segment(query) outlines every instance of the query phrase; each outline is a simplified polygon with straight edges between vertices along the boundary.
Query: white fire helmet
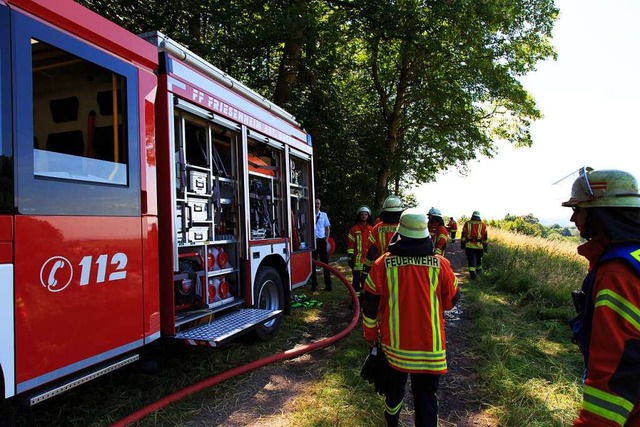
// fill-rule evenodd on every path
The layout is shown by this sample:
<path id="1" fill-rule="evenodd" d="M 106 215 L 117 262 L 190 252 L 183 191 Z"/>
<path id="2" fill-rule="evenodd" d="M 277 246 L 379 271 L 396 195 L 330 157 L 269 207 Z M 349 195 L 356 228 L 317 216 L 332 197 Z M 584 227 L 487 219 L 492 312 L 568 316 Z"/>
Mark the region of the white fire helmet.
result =
<path id="1" fill-rule="evenodd" d="M 571 196 L 569 200 L 562 203 L 562 206 L 569 207 L 591 208 L 592 207 L 625 207 L 640 208 L 640 194 L 638 188 L 638 182 L 634 176 L 627 172 L 619 170 L 594 170 L 588 167 L 584 167 L 579 170 L 579 175 L 572 185 Z"/>
<path id="2" fill-rule="evenodd" d="M 400 212 L 404 210 L 403 203 L 400 197 L 393 195 L 389 195 L 385 200 L 382 207 L 382 212 Z"/>
<path id="3" fill-rule="evenodd" d="M 427 215 L 418 209 L 416 208 L 410 208 L 402 212 L 400 217 L 400 221 L 397 228 L 397 232 L 402 236 L 415 239 L 422 239 L 428 237 L 429 233 L 427 225 Z"/>

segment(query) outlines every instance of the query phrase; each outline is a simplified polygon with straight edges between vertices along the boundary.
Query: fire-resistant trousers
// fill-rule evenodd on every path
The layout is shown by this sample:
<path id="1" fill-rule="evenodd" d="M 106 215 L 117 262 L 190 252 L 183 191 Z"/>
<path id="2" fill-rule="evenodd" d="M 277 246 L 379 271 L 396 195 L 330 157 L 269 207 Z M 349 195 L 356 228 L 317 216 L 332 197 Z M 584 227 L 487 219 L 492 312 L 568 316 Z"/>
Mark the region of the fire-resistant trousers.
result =
<path id="1" fill-rule="evenodd" d="M 483 249 L 477 249 L 465 248 L 465 251 L 468 263 L 468 269 L 472 277 L 474 277 L 476 273 L 482 272 L 482 265 Z"/>
<path id="2" fill-rule="evenodd" d="M 361 290 L 362 270 L 352 270 L 352 285 L 356 294 L 360 295 Z"/>
<path id="3" fill-rule="evenodd" d="M 327 240 L 324 238 L 316 238 L 316 250 L 312 252 L 313 258 L 327 264 L 329 263 L 329 257 L 327 249 Z M 325 289 L 330 291 L 332 288 L 330 273 L 327 269 L 323 269 Z M 315 290 L 317 287 L 317 276 L 315 266 L 312 269 L 312 290 Z"/>
<path id="4" fill-rule="evenodd" d="M 398 426 L 400 412 L 405 391 L 405 387 L 408 375 L 411 375 L 411 385 L 414 403 L 415 413 L 415 427 L 436 427 L 438 424 L 438 403 L 436 394 L 440 377 L 439 375 L 400 372 L 392 368 L 389 370 L 388 387 L 385 394 L 385 410 L 384 415 L 388 426 Z"/>

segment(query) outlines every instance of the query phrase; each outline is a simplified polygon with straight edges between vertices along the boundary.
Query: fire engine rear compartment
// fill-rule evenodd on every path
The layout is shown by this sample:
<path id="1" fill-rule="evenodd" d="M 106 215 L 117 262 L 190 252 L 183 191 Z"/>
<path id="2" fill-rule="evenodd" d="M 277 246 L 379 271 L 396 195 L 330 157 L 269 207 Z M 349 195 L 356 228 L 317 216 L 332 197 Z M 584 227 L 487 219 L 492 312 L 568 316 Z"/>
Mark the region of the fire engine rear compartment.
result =
<path id="1" fill-rule="evenodd" d="M 160 232 L 160 246 L 173 249 L 161 253 L 162 332 L 190 344 L 219 345 L 227 339 L 254 329 L 259 338 L 268 339 L 276 330 L 291 288 L 305 283 L 310 274 L 310 217 L 312 172 L 310 150 L 305 135 L 294 121 L 287 122 L 249 99 L 231 91 L 218 80 L 223 73 L 160 33 L 150 33 L 142 36 L 160 48 L 160 89 L 157 102 L 172 120 L 157 119 L 157 137 L 159 173 L 159 187 L 172 190 L 159 192 L 160 217 L 170 214 L 172 231 L 167 226 Z M 170 285 L 163 281 L 171 274 L 173 279 Z M 185 57 L 192 60 L 183 62 L 176 57 Z M 278 108 L 267 102 L 269 108 Z"/>

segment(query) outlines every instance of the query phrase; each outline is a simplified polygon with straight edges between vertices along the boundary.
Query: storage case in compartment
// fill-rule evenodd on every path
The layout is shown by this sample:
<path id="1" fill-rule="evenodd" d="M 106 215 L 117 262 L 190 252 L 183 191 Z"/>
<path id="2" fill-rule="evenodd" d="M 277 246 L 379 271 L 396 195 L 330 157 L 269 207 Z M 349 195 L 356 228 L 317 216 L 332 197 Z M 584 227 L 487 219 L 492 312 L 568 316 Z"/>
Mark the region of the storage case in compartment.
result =
<path id="1" fill-rule="evenodd" d="M 182 207 L 180 205 L 175 212 L 175 230 L 178 244 L 182 244 L 186 242 L 185 241 L 183 215 Z"/>
<path id="2" fill-rule="evenodd" d="M 209 211 L 209 200 L 205 199 L 193 198 L 189 198 L 187 202 L 191 212 L 191 221 L 196 222 L 204 222 L 210 220 Z"/>
<path id="3" fill-rule="evenodd" d="M 206 226 L 199 226 L 195 227 L 191 227 L 187 233 L 189 242 L 202 242 L 210 240 L 210 227 Z"/>
<path id="4" fill-rule="evenodd" d="M 189 191 L 198 194 L 206 195 L 208 193 L 207 178 L 207 174 L 202 172 L 196 171 L 189 171 Z"/>

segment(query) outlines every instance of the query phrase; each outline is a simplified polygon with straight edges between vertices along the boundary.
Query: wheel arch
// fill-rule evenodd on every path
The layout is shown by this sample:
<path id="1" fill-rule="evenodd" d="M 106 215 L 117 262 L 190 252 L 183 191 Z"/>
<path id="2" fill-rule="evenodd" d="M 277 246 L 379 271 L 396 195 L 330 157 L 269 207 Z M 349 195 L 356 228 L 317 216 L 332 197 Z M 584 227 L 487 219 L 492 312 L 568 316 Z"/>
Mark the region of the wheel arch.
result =
<path id="1" fill-rule="evenodd" d="M 287 268 L 287 264 L 282 257 L 275 255 L 271 255 L 264 258 L 258 267 L 257 271 L 264 267 L 270 267 L 274 268 L 280 277 L 282 282 L 283 288 L 284 304 L 285 314 L 288 314 L 290 309 L 290 296 L 291 288 L 290 275 Z M 255 297 L 255 291 L 258 284 L 254 282 L 252 295 L 253 303 L 256 304 Z M 256 273 L 255 278 L 257 282 L 258 274 Z"/>

